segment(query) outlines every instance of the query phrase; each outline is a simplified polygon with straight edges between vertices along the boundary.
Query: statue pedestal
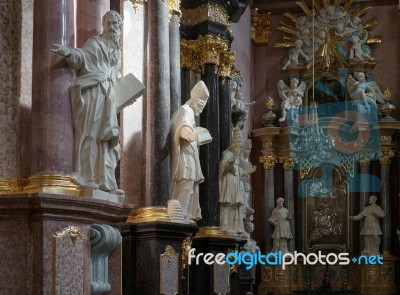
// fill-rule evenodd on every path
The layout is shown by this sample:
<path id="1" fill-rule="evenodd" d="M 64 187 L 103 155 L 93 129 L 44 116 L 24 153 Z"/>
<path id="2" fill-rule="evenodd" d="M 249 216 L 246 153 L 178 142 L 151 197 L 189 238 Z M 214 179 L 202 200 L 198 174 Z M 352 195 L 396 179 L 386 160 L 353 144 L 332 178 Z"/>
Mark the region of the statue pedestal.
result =
<path id="1" fill-rule="evenodd" d="M 204 263 L 203 255 L 199 260 L 200 264 L 196 264 L 194 259 L 190 268 L 190 287 L 189 294 L 193 295 L 214 294 L 228 294 L 235 295 L 240 293 L 240 272 L 238 265 L 232 266 L 227 264 L 219 265 L 215 263 L 211 265 Z M 202 253 L 206 254 L 211 252 L 214 256 L 220 253 L 226 253 L 237 250 L 239 251 L 246 241 L 235 237 L 231 237 L 225 232 L 221 231 L 219 227 L 209 226 L 206 227 L 202 227 L 193 239 L 192 248 L 196 249 L 195 254 Z"/>
<path id="2" fill-rule="evenodd" d="M 91 274 L 90 264 L 91 244 L 90 228 L 92 224 L 109 224 L 118 229 L 120 225 L 126 218 L 128 212 L 133 208 L 115 203 L 87 198 L 39 193 L 35 194 L 5 195 L 0 195 L 0 230 L 1 234 L 0 249 L 3 254 L 0 269 L 0 293 L 15 294 L 30 294 L 34 295 L 45 294 L 90 294 Z M 108 282 L 111 286 L 111 291 L 107 294 L 121 294 L 121 246 L 117 246 L 110 254 L 108 259 L 109 265 L 109 271 Z"/>
<path id="3" fill-rule="evenodd" d="M 141 217 L 140 222 L 136 222 L 128 223 L 122 227 L 123 245 L 123 252 L 122 257 L 124 262 L 123 267 L 123 292 L 120 294 L 129 295 L 134 295 L 187 294 L 181 292 L 182 262 L 182 243 L 184 239 L 197 230 L 197 226 L 193 224 L 184 224 L 166 221 L 152 220 L 152 216 L 148 215 L 148 221 Z"/>
<path id="4" fill-rule="evenodd" d="M 97 189 L 89 188 L 87 188 L 83 190 L 83 195 L 86 197 L 90 197 L 96 199 L 114 202 L 117 203 L 122 204 L 125 198 L 125 195 L 116 194 L 104 191 Z"/>
<path id="5" fill-rule="evenodd" d="M 396 269 L 395 264 L 399 258 L 391 255 L 387 255 L 383 254 L 383 264 L 381 265 L 378 264 L 374 265 L 360 265 L 361 280 L 359 282 L 360 286 L 356 289 L 360 289 L 360 294 L 398 294 L 397 291 L 395 276 Z"/>
<path id="6" fill-rule="evenodd" d="M 261 282 L 258 288 L 258 295 L 277 294 L 290 294 L 294 291 L 300 290 L 306 287 L 303 286 L 305 274 L 305 269 L 300 265 L 287 265 L 284 270 L 280 266 L 263 265 L 261 268 Z"/>

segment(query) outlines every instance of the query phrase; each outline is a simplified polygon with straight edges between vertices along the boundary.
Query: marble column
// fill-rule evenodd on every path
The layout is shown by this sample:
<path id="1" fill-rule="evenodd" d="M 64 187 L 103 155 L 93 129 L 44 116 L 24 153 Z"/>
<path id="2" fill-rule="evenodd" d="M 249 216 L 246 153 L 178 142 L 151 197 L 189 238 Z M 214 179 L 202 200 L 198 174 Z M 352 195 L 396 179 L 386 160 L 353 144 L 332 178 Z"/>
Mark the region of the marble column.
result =
<path id="1" fill-rule="evenodd" d="M 181 80 L 180 57 L 180 35 L 179 28 L 180 16 L 181 16 L 180 12 L 175 9 L 173 9 L 170 16 L 169 29 L 169 35 L 170 65 L 170 88 L 171 110 L 171 116 L 181 105 Z"/>
<path id="2" fill-rule="evenodd" d="M 367 205 L 368 207 L 370 191 L 369 183 L 366 181 L 360 181 L 360 208 L 359 212 L 361 212 Z M 360 174 L 370 175 L 369 174 L 369 167 L 370 161 L 365 161 L 367 162 L 360 162 Z M 364 242 L 364 239 L 362 238 L 358 235 L 359 239 L 359 248 L 361 252 L 364 248 L 365 246 Z M 364 223 L 364 219 L 363 219 L 359 221 L 359 230 L 355 232 L 358 234 L 363 227 Z"/>
<path id="3" fill-rule="evenodd" d="M 230 80 L 225 77 L 220 79 L 220 99 L 219 103 L 220 107 L 220 151 L 221 153 L 227 149 L 230 145 L 232 136 L 232 126 L 231 109 L 230 92 L 230 88 L 229 86 Z"/>
<path id="4" fill-rule="evenodd" d="M 77 1 L 76 18 L 77 33 L 76 40 L 76 46 L 81 47 L 85 44 L 88 38 L 95 35 L 99 35 L 102 31 L 102 17 L 106 12 L 110 10 L 110 0 L 93 0 L 89 1 Z"/>
<path id="5" fill-rule="evenodd" d="M 146 133 L 145 176 L 145 206 L 166 206 L 170 196 L 170 174 L 169 141 L 168 137 L 170 125 L 170 68 L 169 45 L 168 3 L 168 1 L 156 0 L 146 2 L 147 14 L 145 27 L 147 28 L 147 81 L 146 86 L 147 90 L 146 95 L 146 123 L 145 127 Z"/>
<path id="6" fill-rule="evenodd" d="M 390 185 L 389 181 L 391 157 L 384 157 L 389 152 L 383 151 L 384 156 L 380 159 L 381 175 L 381 197 L 378 201 L 381 205 L 387 216 L 381 220 L 382 227 L 382 231 L 383 235 L 380 237 L 382 238 L 381 243 L 381 252 L 386 253 L 392 253 L 392 218 L 391 209 L 393 205 L 390 196 Z"/>
<path id="7" fill-rule="evenodd" d="M 202 211 L 202 218 L 201 222 L 203 226 L 219 226 L 219 178 L 220 133 L 219 91 L 218 76 L 215 64 L 207 63 L 204 66 L 204 72 L 201 77 L 208 88 L 210 96 L 206 105 L 200 117 L 200 126 L 206 128 L 210 133 L 213 139 L 211 143 L 200 147 L 200 159 L 203 175 L 205 175 L 205 181 L 200 186 L 200 204 Z"/>
<path id="8" fill-rule="evenodd" d="M 43 0 L 34 2 L 34 24 L 33 47 L 33 74 L 32 97 L 32 143 L 31 174 L 57 174 L 66 175 L 72 173 L 72 164 L 73 136 L 71 118 L 71 109 L 69 91 L 72 75 L 71 71 L 63 57 L 50 51 L 53 43 L 74 47 L 74 1 L 59 1 Z"/>
<path id="9" fill-rule="evenodd" d="M 276 156 L 272 154 L 268 154 L 260 157 L 260 162 L 263 163 L 265 171 L 264 178 L 264 192 L 263 196 L 264 202 L 264 210 L 265 228 L 264 226 L 265 250 L 266 252 L 270 252 L 273 247 L 273 241 L 271 237 L 274 229 L 273 225 L 267 222 L 268 219 L 271 215 L 272 211 L 275 207 L 274 180 L 274 172 L 275 164 L 277 161 Z"/>
<path id="10" fill-rule="evenodd" d="M 285 203 L 292 217 L 290 220 L 290 226 L 292 233 L 293 237 L 288 243 L 289 252 L 293 252 L 295 249 L 295 232 L 296 232 L 294 199 L 293 182 L 293 167 L 292 160 L 290 156 L 286 156 L 283 160 L 284 174 L 284 195 Z"/>

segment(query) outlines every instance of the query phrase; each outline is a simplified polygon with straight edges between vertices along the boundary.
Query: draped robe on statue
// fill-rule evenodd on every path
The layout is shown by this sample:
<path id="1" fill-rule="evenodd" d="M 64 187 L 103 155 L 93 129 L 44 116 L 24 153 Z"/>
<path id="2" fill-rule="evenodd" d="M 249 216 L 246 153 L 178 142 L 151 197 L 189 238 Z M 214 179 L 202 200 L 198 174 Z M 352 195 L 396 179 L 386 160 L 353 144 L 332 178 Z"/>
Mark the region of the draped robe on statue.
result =
<path id="1" fill-rule="evenodd" d="M 100 35 L 89 39 L 82 49 L 71 49 L 72 53 L 66 57 L 76 76 L 70 89 L 71 95 L 72 117 L 74 132 L 74 172 L 81 185 L 94 187 L 99 186 L 101 190 L 110 191 L 118 188 L 115 177 L 115 169 L 119 155 L 119 129 L 117 119 L 116 107 L 114 103 L 114 92 L 113 85 L 116 81 L 120 66 L 120 52 L 115 48 L 113 52 Z"/>
<path id="2" fill-rule="evenodd" d="M 187 104 L 185 104 L 178 109 L 171 119 L 171 134 L 173 139 L 171 164 L 172 186 L 172 198 L 180 201 L 183 210 L 187 217 L 187 218 L 195 220 L 201 219 L 201 211 L 199 203 L 199 184 L 204 181 L 204 177 L 202 173 L 199 158 L 198 145 L 197 141 L 190 142 L 184 137 L 189 133 L 193 132 L 196 126 L 193 109 Z"/>

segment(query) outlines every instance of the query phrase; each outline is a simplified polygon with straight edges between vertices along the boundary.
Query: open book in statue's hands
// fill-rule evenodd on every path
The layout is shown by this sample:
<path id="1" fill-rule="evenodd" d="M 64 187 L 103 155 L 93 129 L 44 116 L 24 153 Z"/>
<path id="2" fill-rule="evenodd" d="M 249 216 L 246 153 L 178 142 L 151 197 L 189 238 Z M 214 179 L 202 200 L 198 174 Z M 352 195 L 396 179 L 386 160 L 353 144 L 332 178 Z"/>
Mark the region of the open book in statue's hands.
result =
<path id="1" fill-rule="evenodd" d="M 121 78 L 117 81 L 114 87 L 115 97 L 115 103 L 117 111 L 118 112 L 122 111 L 122 109 L 134 103 L 136 99 L 143 95 L 145 87 L 131 72 Z"/>
<path id="2" fill-rule="evenodd" d="M 200 127 L 195 127 L 194 130 L 198 138 L 197 141 L 198 141 L 198 145 L 202 145 L 207 144 L 211 142 L 212 142 L 212 138 L 209 132 L 206 128 Z"/>

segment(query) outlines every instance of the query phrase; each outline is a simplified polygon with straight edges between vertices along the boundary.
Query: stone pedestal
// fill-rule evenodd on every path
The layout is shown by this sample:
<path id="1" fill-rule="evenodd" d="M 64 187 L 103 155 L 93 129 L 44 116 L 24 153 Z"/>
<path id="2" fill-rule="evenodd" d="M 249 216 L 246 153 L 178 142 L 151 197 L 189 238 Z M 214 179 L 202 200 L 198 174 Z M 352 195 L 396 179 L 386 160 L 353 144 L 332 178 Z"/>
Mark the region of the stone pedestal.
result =
<path id="1" fill-rule="evenodd" d="M 360 280 L 357 281 L 358 284 L 357 289 L 359 289 L 361 294 L 397 294 L 397 288 L 395 279 L 396 277 L 395 275 L 396 271 L 395 264 L 398 259 L 397 257 L 390 255 L 383 255 L 383 265 L 366 265 L 364 264 L 360 266 Z"/>
<path id="2" fill-rule="evenodd" d="M 192 264 L 190 267 L 190 283 L 189 294 L 193 295 L 214 294 L 236 294 L 238 293 L 230 293 L 232 289 L 235 292 L 240 288 L 238 279 L 230 282 L 231 270 L 231 266 L 227 264 L 221 265 L 216 264 L 210 265 L 205 264 L 203 259 L 199 259 L 199 264 L 197 265 L 193 259 Z M 195 250 L 194 254 L 203 253 L 211 253 L 215 255 L 219 253 L 226 253 L 234 251 L 244 245 L 245 240 L 237 239 L 223 234 L 218 227 L 206 227 L 200 229 L 193 240 L 192 246 Z M 240 276 L 237 272 L 235 276 Z"/>
<path id="3" fill-rule="evenodd" d="M 0 266 L 0 294 L 55 294 L 59 295 L 76 294 L 90 294 L 91 277 L 90 272 L 90 259 L 91 251 L 89 230 L 92 223 L 107 223 L 118 229 L 125 219 L 131 207 L 105 201 L 67 196 L 46 194 L 23 194 L 19 195 L 1 195 L 0 200 L 2 205 L 0 209 L 0 230 L 1 234 L 0 247 L 3 254 Z M 109 260 L 109 283 L 112 290 L 107 294 L 121 294 L 121 259 L 119 246 L 110 253 Z"/>
<path id="4" fill-rule="evenodd" d="M 140 295 L 179 294 L 182 272 L 181 258 L 182 248 L 182 243 L 185 238 L 197 230 L 197 226 L 163 221 L 146 221 L 125 224 L 122 229 L 123 243 L 123 290 L 122 294 L 126 295 L 130 294 Z"/>

